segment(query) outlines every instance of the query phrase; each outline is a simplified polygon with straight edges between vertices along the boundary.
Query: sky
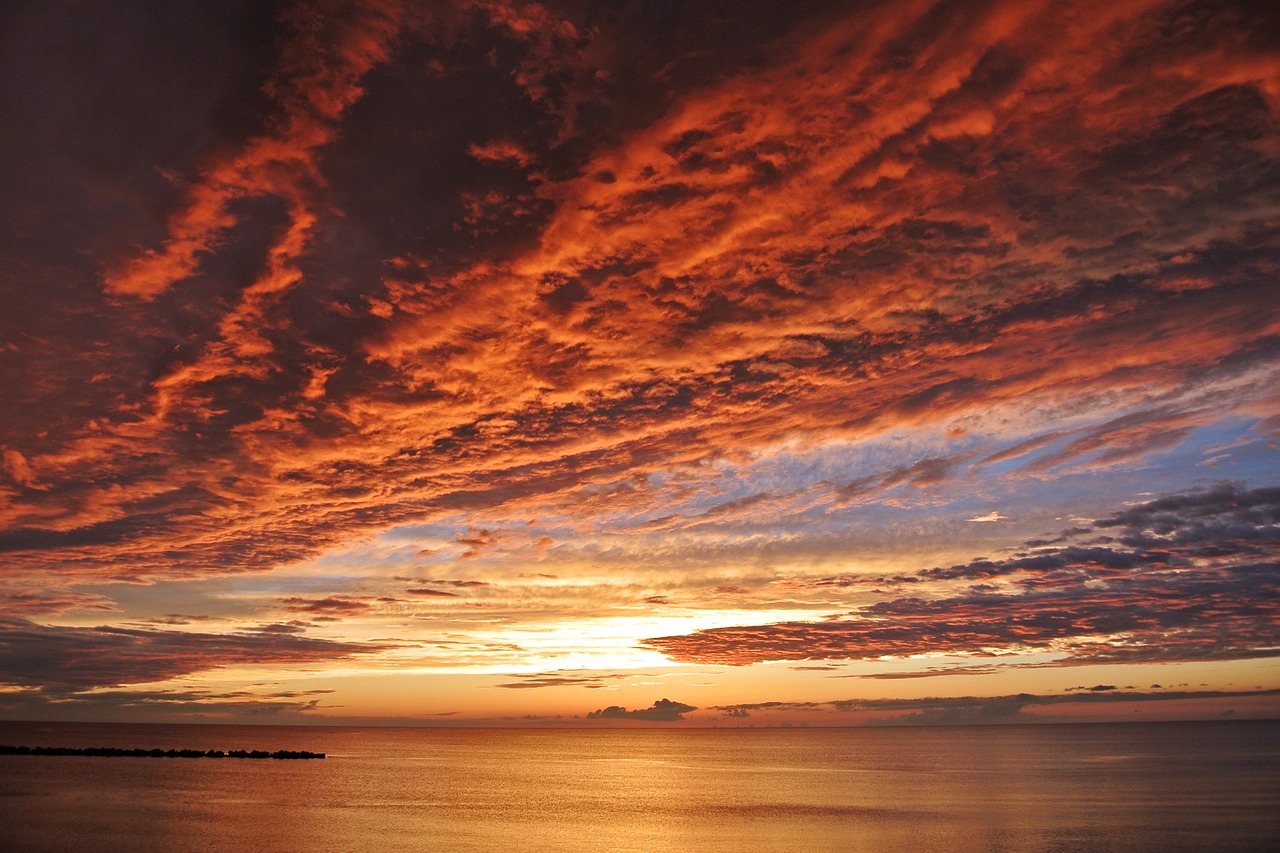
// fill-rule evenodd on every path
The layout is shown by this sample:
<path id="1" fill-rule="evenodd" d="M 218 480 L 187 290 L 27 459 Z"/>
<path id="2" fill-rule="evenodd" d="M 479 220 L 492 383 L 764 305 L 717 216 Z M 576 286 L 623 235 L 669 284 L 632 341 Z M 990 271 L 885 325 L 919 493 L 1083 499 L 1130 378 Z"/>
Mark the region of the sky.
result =
<path id="1" fill-rule="evenodd" d="M 0 10 L 0 305 L 0 719 L 479 725 L 732 726 L 1189 719 L 1280 716 L 1280 50 L 1280 12 L 1272 4 L 1165 0 L 905 2 L 372 0 L 142 4 L 17 0 Z"/>

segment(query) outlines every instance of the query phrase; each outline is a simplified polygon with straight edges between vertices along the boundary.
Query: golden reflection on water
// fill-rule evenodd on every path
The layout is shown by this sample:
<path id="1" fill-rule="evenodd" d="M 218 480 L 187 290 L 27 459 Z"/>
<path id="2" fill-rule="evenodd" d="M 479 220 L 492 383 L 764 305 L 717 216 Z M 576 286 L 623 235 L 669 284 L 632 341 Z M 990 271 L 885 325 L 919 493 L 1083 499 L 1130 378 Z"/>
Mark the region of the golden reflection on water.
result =
<path id="1" fill-rule="evenodd" d="M 530 730 L 119 726 L 53 726 L 37 731 L 0 723 L 0 741 L 32 745 L 306 749 L 329 753 L 325 761 L 259 761 L 0 757 L 0 848 L 18 850 L 170 851 L 315 850 L 743 851 L 930 850 L 962 851 L 1085 850 L 1135 851 L 1280 849 L 1280 723 L 1100 725 L 932 729 L 755 730 Z"/>

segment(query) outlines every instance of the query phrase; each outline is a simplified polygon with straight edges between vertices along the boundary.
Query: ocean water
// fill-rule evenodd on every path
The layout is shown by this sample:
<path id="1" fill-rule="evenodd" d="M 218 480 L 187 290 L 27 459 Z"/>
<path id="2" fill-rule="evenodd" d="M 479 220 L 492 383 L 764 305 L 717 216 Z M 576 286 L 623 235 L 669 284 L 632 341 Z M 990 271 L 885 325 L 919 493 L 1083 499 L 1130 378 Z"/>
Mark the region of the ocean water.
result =
<path id="1" fill-rule="evenodd" d="M 308 750 L 328 753 L 328 759 L 294 761 L 0 756 L 0 851 L 472 851 L 735 851 L 1125 851 L 1280 851 L 1280 722 L 1241 722 L 930 728 L 630 730 L 422 729 L 0 723 L 0 743 L 16 745 Z"/>

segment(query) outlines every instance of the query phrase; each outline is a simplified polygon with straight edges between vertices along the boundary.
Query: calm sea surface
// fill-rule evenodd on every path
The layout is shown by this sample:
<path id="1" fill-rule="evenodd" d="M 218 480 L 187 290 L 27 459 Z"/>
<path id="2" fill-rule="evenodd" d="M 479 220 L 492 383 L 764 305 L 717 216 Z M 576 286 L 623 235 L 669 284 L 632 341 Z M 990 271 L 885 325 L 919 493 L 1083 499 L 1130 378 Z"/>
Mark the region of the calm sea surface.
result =
<path id="1" fill-rule="evenodd" d="M 12 851 L 736 851 L 1280 851 L 1280 721 L 1212 723 L 883 729 L 639 730 L 505 730 L 45 724 L 0 722 L 0 743 L 35 746 L 93 746 L 324 751 L 329 759 L 298 761 L 0 756 L 0 850 Z"/>

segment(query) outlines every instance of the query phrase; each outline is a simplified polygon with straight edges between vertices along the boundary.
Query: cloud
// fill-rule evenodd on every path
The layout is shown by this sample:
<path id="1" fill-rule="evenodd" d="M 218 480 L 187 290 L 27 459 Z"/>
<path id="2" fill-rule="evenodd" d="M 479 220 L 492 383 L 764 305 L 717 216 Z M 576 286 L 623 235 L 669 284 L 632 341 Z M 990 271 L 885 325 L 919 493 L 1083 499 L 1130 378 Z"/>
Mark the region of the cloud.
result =
<path id="1" fill-rule="evenodd" d="M 297 630 L 271 630 L 272 625 L 249 633 L 216 633 L 111 627 L 77 628 L 41 625 L 19 617 L 0 617 L 0 683 L 39 688 L 52 694 L 75 693 L 91 689 L 160 681 L 231 665 L 287 665 L 313 664 L 345 660 L 353 656 L 381 652 L 390 647 L 384 643 L 353 643 L 298 636 Z"/>
<path id="2" fill-rule="evenodd" d="M 593 711 L 587 714 L 587 719 L 631 719 L 651 721 L 668 722 L 682 720 L 684 714 L 696 710 L 696 707 L 673 701 L 664 698 L 657 701 L 650 707 L 645 709 L 629 710 L 620 706 L 611 706 Z"/>
<path id="3" fill-rule="evenodd" d="M 1098 690 L 1085 688 L 1086 692 L 1069 692 L 1061 694 L 1037 694 L 1023 693 L 1000 696 L 978 696 L 857 699 L 818 701 L 770 701 L 729 705 L 711 706 L 706 710 L 721 711 L 732 717 L 750 716 L 754 712 L 808 712 L 865 713 L 868 724 L 915 725 L 960 725 L 1026 721 L 1030 717 L 1022 712 L 1031 707 L 1052 707 L 1088 703 L 1093 705 L 1215 700 L 1280 696 L 1280 690 L 1225 691 L 1211 690 L 1161 690 L 1143 691 L 1110 689 Z"/>
<path id="4" fill-rule="evenodd" d="M 1106 530 L 1118 528 L 1124 543 L 1134 546 L 1161 543 L 1176 545 L 1193 545 L 1222 536 L 1228 544 L 1234 539 L 1256 540 L 1262 549 L 1273 536 L 1273 528 L 1280 520 L 1280 487 L 1244 488 L 1228 481 L 1206 491 L 1159 498 L 1095 521 L 1095 527 Z"/>
<path id="5" fill-rule="evenodd" d="M 944 700 L 922 701 L 918 703 L 918 710 L 896 714 L 885 720 L 884 724 L 933 726 L 938 725 L 981 725 L 1013 722 L 1022 717 L 1022 711 L 1030 702 L 1022 696 L 1009 696 L 959 702 L 948 702 Z"/>
<path id="6" fill-rule="evenodd" d="M 281 71 L 263 87 L 280 111 L 270 132 L 252 138 L 234 155 L 206 166 L 203 176 L 189 187 L 184 207 L 171 216 L 162 248 L 147 250 L 116 265 L 104 278 L 105 287 L 112 293 L 151 299 L 198 271 L 202 258 L 221 246 L 224 233 L 240 223 L 232 203 L 264 194 L 285 199 L 293 219 L 283 238 L 273 246 L 266 275 L 259 279 L 240 307 L 244 313 L 233 321 L 236 325 L 261 309 L 253 298 L 291 286 L 299 278 L 292 262 L 305 248 L 316 219 L 304 188 L 317 169 L 316 150 L 331 141 L 344 112 L 361 98 L 360 78 L 390 57 L 390 43 L 400 31 L 398 3 L 355 3 L 342 10 L 297 10 L 283 17 L 291 36 L 283 43 Z"/>
<path id="7" fill-rule="evenodd" d="M 1009 664 L 1005 665 L 989 664 L 931 667 L 918 671 L 902 671 L 833 676 L 839 678 L 862 678 L 884 680 L 914 679 L 948 675 L 983 675 L 995 673 L 1007 668 L 1032 666 L 1027 664 Z"/>
<path id="8" fill-rule="evenodd" d="M 1222 409 L 1115 411 L 1101 401 L 1171 392 L 1203 382 L 1208 372 L 1266 364 L 1272 316 L 1258 297 L 1276 262 L 1268 220 L 1269 52 L 1240 34 L 1265 23 L 1243 8 L 1211 18 L 1198 42 L 1181 34 L 1174 4 L 1071 12 L 1062 27 L 1047 28 L 1035 5 L 998 3 L 968 18 L 885 7 L 854 14 L 835 4 L 756 13 L 721 5 L 654 20 L 618 9 L 589 25 L 567 9 L 530 12 L 484 3 L 479 13 L 365 2 L 292 14 L 263 30 L 263 49 L 219 70 L 251 90 L 266 83 L 260 121 L 218 127 L 218 138 L 177 164 L 129 235 L 108 234 L 109 216 L 78 228 L 56 255 L 92 259 L 86 270 L 25 264 L 21 316 L 49 317 L 12 363 L 26 382 L 5 445 L 6 470 L 19 488 L 3 507 L 6 551 L 36 571 L 137 578 L 264 570 L 306 559 L 367 533 L 468 508 L 480 513 L 568 505 L 582 490 L 800 436 L 839 438 L 975 417 L 1006 403 L 1097 406 L 1057 448 L 1041 423 L 1020 446 L 1036 470 L 1130 464 L 1173 449 Z M 968 456 L 922 455 L 874 481 L 845 481 L 841 499 L 855 504 L 894 489 L 929 489 L 964 475 Z M 202 43 L 169 19 L 139 27 L 139 40 Z M 486 520 L 457 540 L 473 558 L 497 552 Z M 154 121 L 111 130 L 153 157 Z M 427 143 L 405 128 L 431 125 L 446 108 L 455 119 Z M 68 150 L 73 195 L 96 183 Z M 73 380 L 88 390 L 73 403 L 56 390 Z M 107 295 L 85 289 L 105 264 Z M 66 62 L 69 80 L 99 74 Z M 1239 385 L 1226 408 L 1257 396 Z M 892 57 L 917 54 L 935 59 L 907 65 Z M 34 285 L 35 268 L 60 284 Z M 494 102 L 512 121 L 493 125 Z"/>
<path id="9" fill-rule="evenodd" d="M 970 518 L 966 521 L 973 522 L 984 523 L 997 522 L 1003 520 L 1007 520 L 1007 516 L 1003 516 L 997 511 L 993 511 L 983 515 Z"/>
<path id="10" fill-rule="evenodd" d="M 836 491 L 837 503 L 856 502 L 871 495 L 876 495 L 903 486 L 923 488 L 937 485 L 951 478 L 970 454 L 958 454 L 950 457 L 927 457 L 908 465 L 898 465 L 886 473 L 864 477 L 847 484 Z"/>
<path id="11" fill-rule="evenodd" d="M 510 689 L 531 689 L 568 686 L 598 689 L 606 687 L 609 681 L 636 676 L 633 674 L 576 674 L 555 672 L 557 673 L 523 674 L 517 675 L 518 681 L 495 684 L 495 687 Z"/>
<path id="12" fill-rule="evenodd" d="M 477 588 L 490 586 L 489 582 L 477 580 L 461 580 L 429 578 L 418 578 L 397 576 L 392 579 L 400 581 L 410 581 L 422 584 L 427 584 L 435 586 L 451 586 L 457 588 Z"/>
<path id="13" fill-rule="evenodd" d="M 265 718 L 304 718 L 329 706 L 326 700 L 334 691 L 325 689 L 265 692 L 256 691 L 174 690 L 154 691 L 132 689 L 128 690 L 95 690 L 91 692 L 55 695 L 56 701 L 50 701 L 50 695 L 37 689 L 0 692 L 0 712 L 11 719 L 70 720 L 99 719 L 105 721 L 115 721 L 125 714 L 131 720 L 199 721 L 235 719 L 258 720 Z"/>
<path id="14" fill-rule="evenodd" d="M 117 612 L 121 609 L 112 599 L 98 594 L 66 592 L 9 590 L 0 590 L 0 610 L 9 614 L 24 616 L 45 616 L 58 615 L 71 611 L 100 611 Z"/>
<path id="15" fill-rule="evenodd" d="M 290 597 L 278 600 L 279 607 L 289 612 L 315 614 L 321 616 L 336 617 L 360 615 L 370 610 L 373 605 L 365 599 L 331 596 L 321 599 L 311 599 L 300 597 Z"/>
<path id="16" fill-rule="evenodd" d="M 1210 490 L 1157 499 L 1098 521 L 1065 539 L 1114 530 L 1114 542 L 1086 547 L 1069 543 L 1032 549 L 1001 560 L 982 558 L 963 565 L 922 570 L 916 577 L 926 580 L 1002 579 L 1008 586 L 940 595 L 887 598 L 825 620 L 707 629 L 687 635 L 653 638 L 643 644 L 682 662 L 746 664 L 769 660 L 875 659 L 938 652 L 985 656 L 1002 652 L 1031 650 L 1057 653 L 1060 664 L 1216 660 L 1275 656 L 1280 645 L 1280 534 L 1280 490 L 1224 484 Z"/>
<path id="17" fill-rule="evenodd" d="M 0 459 L 0 466 L 17 484 L 29 488 L 40 488 L 28 461 L 21 453 L 15 450 L 6 449 Z"/>
<path id="18" fill-rule="evenodd" d="M 143 621 L 147 624 L 158 625 L 186 625 L 198 622 L 209 621 L 212 617 L 203 615 L 181 614 L 171 613 L 163 616 Z"/>

